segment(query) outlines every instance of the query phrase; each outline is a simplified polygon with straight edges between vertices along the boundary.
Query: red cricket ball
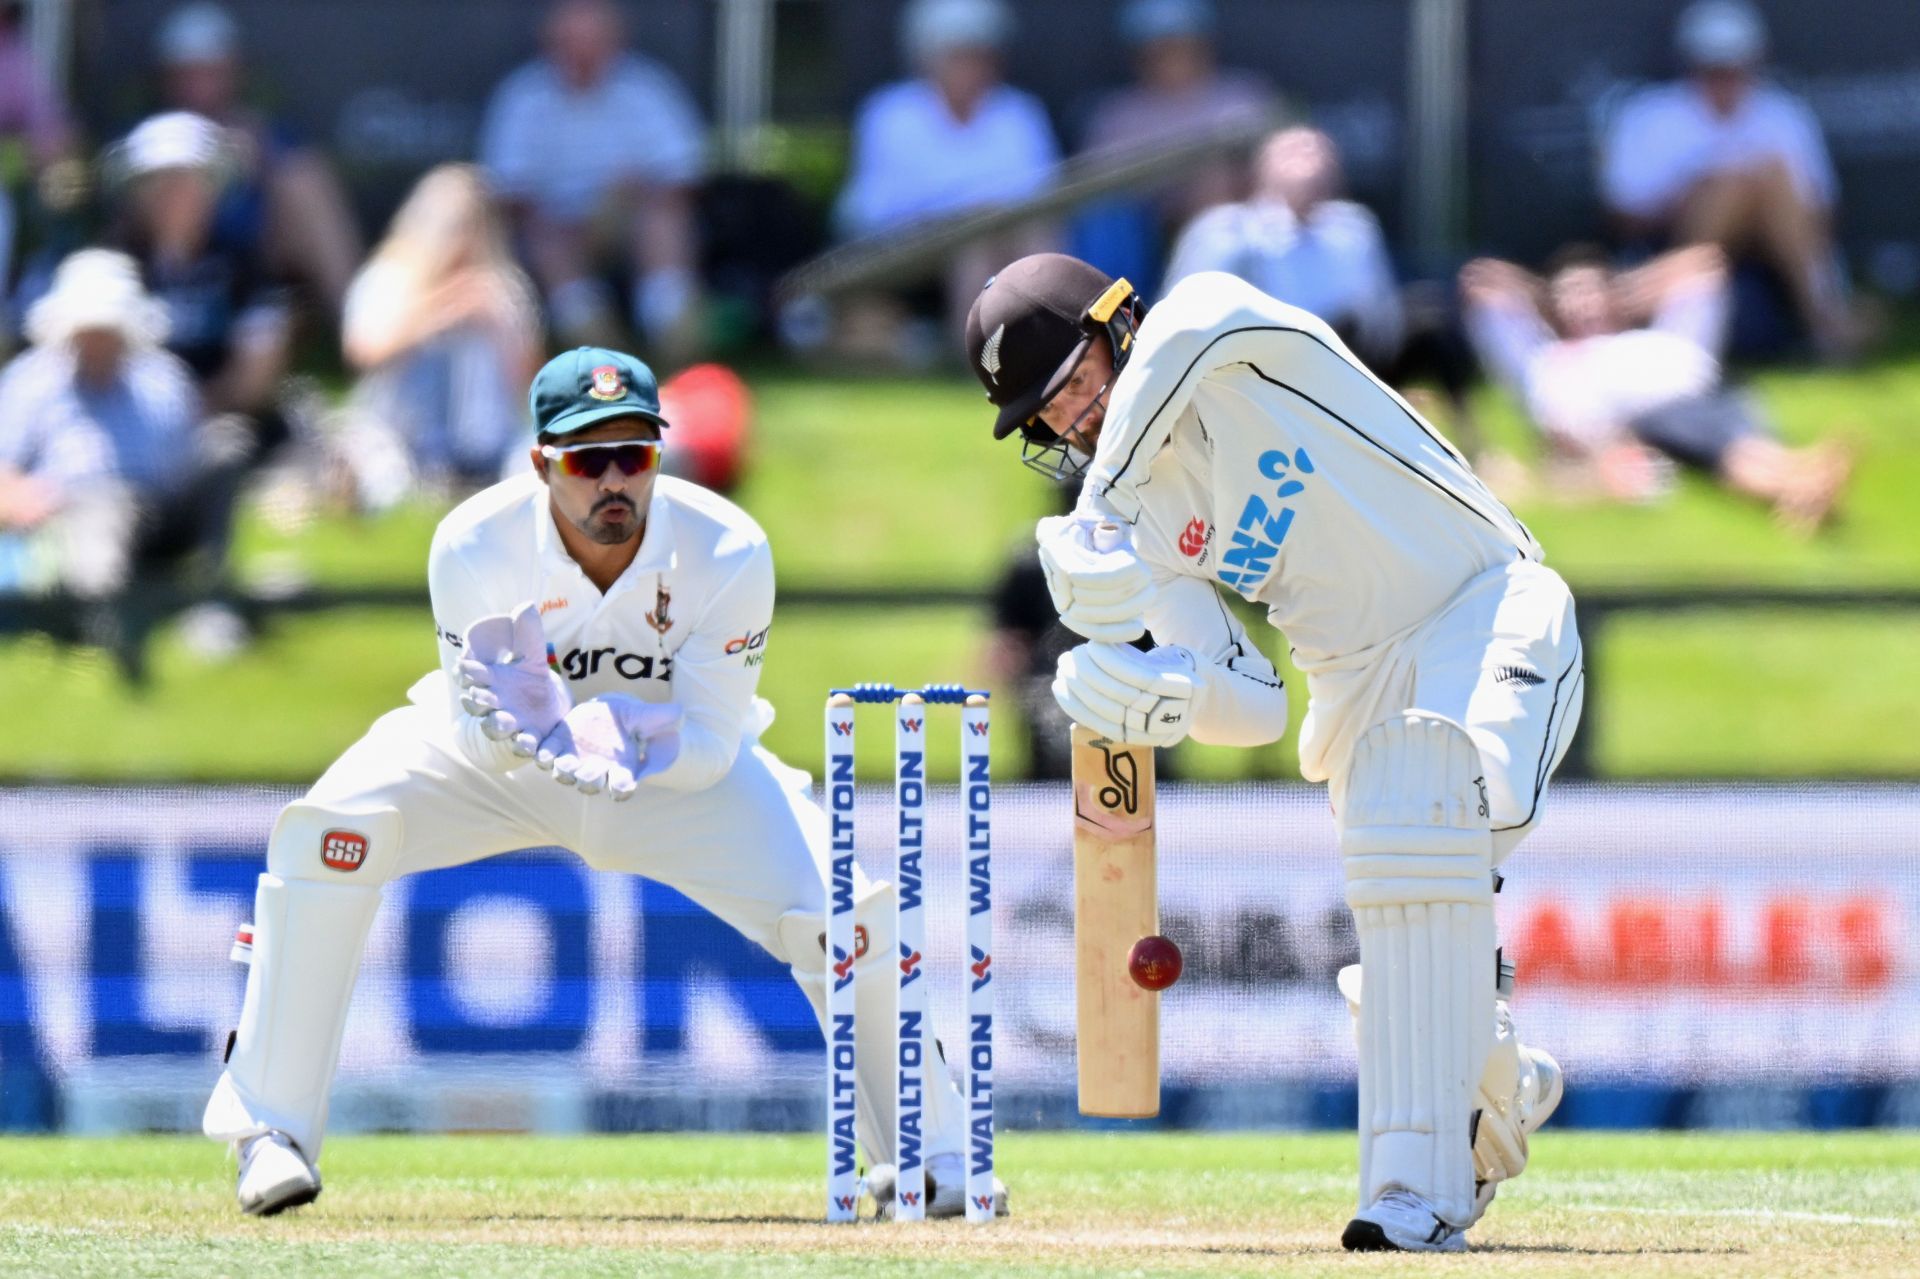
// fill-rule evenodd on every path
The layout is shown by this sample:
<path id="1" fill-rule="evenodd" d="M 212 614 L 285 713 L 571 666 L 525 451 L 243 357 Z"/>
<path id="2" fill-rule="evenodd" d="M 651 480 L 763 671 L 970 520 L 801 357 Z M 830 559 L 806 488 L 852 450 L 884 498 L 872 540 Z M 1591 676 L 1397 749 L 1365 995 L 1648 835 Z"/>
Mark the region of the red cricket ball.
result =
<path id="1" fill-rule="evenodd" d="M 1128 970 L 1132 979 L 1138 986 L 1151 991 L 1161 991 L 1173 985 L 1181 977 L 1183 962 L 1181 951 L 1175 943 L 1165 936 L 1151 935 L 1139 939 L 1131 949 L 1128 959 Z"/>

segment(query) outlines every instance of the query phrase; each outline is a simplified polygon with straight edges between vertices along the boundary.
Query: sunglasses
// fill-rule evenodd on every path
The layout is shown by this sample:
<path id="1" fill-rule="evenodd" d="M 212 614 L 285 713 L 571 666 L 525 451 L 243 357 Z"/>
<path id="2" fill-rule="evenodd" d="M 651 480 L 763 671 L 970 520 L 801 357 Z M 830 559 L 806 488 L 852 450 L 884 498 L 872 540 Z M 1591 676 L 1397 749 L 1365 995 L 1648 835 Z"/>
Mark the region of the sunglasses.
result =
<path id="1" fill-rule="evenodd" d="M 617 465 L 624 475 L 632 477 L 656 470 L 663 450 L 663 442 L 654 440 L 568 446 L 541 445 L 540 454 L 557 466 L 564 475 L 580 479 L 597 480 L 603 476 L 610 465 Z"/>

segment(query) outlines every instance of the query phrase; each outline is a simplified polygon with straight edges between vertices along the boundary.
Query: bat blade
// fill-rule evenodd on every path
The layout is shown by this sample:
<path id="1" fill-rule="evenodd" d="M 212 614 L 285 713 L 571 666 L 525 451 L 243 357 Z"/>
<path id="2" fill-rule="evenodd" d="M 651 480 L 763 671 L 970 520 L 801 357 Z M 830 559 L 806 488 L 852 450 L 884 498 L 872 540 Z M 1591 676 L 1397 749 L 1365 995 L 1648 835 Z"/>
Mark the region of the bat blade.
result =
<path id="1" fill-rule="evenodd" d="M 1073 730 L 1076 999 L 1079 1109 L 1089 1116 L 1140 1118 L 1157 1115 L 1160 1101 L 1159 995 L 1135 985 L 1128 972 L 1128 953 L 1139 938 L 1158 933 L 1154 761 L 1150 746 L 1126 746 L 1077 726 Z"/>

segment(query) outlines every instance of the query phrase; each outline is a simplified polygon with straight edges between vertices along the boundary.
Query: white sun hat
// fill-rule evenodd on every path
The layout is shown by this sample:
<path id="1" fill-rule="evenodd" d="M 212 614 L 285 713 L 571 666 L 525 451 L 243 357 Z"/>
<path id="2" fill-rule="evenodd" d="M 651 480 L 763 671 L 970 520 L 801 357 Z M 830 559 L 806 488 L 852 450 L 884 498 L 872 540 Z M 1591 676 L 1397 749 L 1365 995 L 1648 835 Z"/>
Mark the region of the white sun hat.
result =
<path id="1" fill-rule="evenodd" d="M 121 252 L 91 247 L 71 254 L 56 268 L 49 291 L 28 309 L 24 328 L 30 341 L 40 346 L 61 344 L 80 331 L 101 329 L 117 332 L 132 346 L 151 347 L 163 343 L 169 327 L 165 306 L 146 292 L 135 260 Z"/>

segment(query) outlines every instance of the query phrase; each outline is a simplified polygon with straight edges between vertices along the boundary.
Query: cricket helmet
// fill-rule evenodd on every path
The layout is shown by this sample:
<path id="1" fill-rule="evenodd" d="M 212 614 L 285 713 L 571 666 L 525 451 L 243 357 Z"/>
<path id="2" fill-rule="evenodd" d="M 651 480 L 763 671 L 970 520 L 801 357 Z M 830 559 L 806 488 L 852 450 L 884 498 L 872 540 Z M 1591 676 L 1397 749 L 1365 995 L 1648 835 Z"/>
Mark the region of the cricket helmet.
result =
<path id="1" fill-rule="evenodd" d="M 1127 280 L 1112 278 L 1084 261 L 1063 254 L 1043 253 L 1020 258 L 989 279 L 969 311 L 965 336 L 969 365 L 997 409 L 993 436 L 999 440 L 1018 430 L 1030 440 L 1052 441 L 1052 433 L 1036 423 L 1036 415 L 1054 398 L 1097 335 L 1107 334 L 1112 348 L 1116 375 L 1127 359 L 1145 307 Z"/>

